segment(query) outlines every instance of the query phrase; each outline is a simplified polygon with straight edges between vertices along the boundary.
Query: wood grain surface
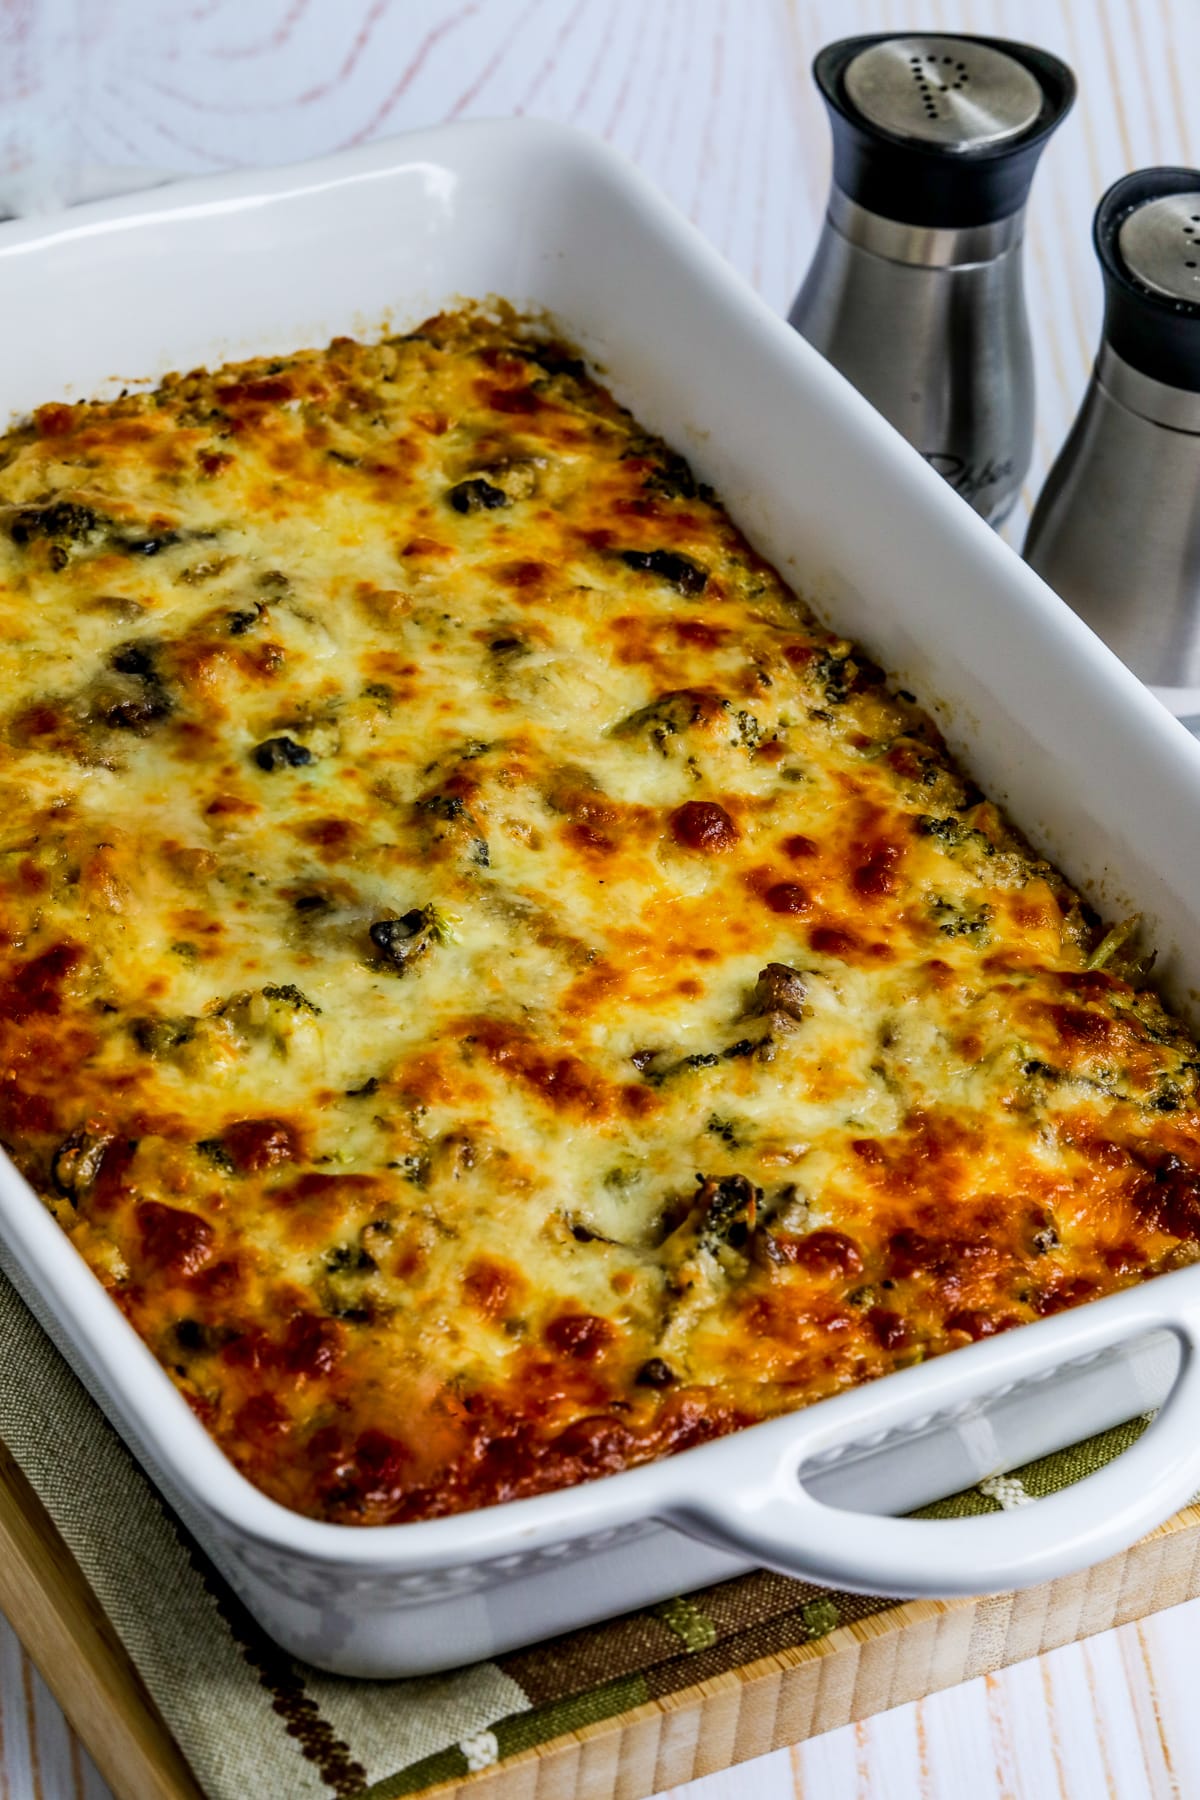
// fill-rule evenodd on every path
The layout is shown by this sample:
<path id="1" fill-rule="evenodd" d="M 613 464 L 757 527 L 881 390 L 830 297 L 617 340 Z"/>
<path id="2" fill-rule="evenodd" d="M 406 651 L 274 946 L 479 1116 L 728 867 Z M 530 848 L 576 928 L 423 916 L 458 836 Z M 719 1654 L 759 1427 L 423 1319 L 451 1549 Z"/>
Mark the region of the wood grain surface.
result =
<path id="1" fill-rule="evenodd" d="M 852 1789 L 811 1775 L 802 1741 L 856 1720 L 850 1740 L 864 1748 L 869 1716 L 979 1677 L 985 1694 L 996 1694 L 993 1671 L 1192 1597 L 1200 1587 L 1200 1507 L 1192 1506 L 1125 1554 L 1086 1572 L 1028 1592 L 982 1600 L 912 1602 L 834 1632 L 826 1639 L 762 1661 L 531 1752 L 496 1772 L 429 1790 L 434 1800 L 639 1800 L 648 1787 L 662 1788 L 763 1755 L 778 1743 L 797 1745 L 789 1757 L 686 1789 L 687 1800 L 715 1800 L 716 1794 L 838 1796 Z M 867 1758 L 857 1757 L 857 1794 L 987 1794 L 987 1769 L 961 1770 L 962 1786 L 935 1785 L 927 1730 L 915 1770 L 873 1771 Z M 1046 1743 L 1059 1765 L 1056 1783 L 1027 1790 L 1039 1795 L 1065 1791 L 1065 1747 L 1052 1729 Z M 1133 1795 L 1142 1789 L 1113 1785 L 1111 1768 L 1086 1792 Z M 1001 1771 L 1005 1727 L 998 1715 L 993 1740 L 997 1777 L 1013 1792 Z M 1167 1764 L 1160 1700 L 1152 1693 L 1154 1729 Z M 895 1782 L 909 1772 L 914 1779 L 906 1787 Z"/>
<path id="2" fill-rule="evenodd" d="M 1036 456 L 1025 498 L 1031 502 L 1085 388 L 1100 320 L 1100 286 L 1090 245 L 1090 219 L 1102 189 L 1127 169 L 1158 162 L 1195 164 L 1200 155 L 1200 6 L 1191 0 L 883 0 L 3 0 L 9 54 L 0 60 L 0 191 L 24 205 L 50 205 L 114 181 L 290 160 L 443 119 L 534 113 L 572 121 L 608 139 L 642 166 L 774 307 L 785 310 L 808 263 L 828 188 L 828 131 L 807 70 L 816 48 L 840 35 L 912 25 L 1029 39 L 1065 57 L 1078 75 L 1081 99 L 1045 155 L 1032 194 L 1026 276 L 1036 349 L 1039 400 Z M 1020 536 L 1024 510 L 1008 529 Z"/>
<path id="3" fill-rule="evenodd" d="M 1082 395 L 1100 321 L 1100 288 L 1089 240 L 1091 214 L 1103 187 L 1131 167 L 1200 160 L 1200 4 L 1192 0 L 803 0 L 0 0 L 0 205 L 31 210 L 167 175 L 289 160 L 444 119 L 530 112 L 577 122 L 633 157 L 777 309 L 787 307 L 814 245 L 828 180 L 828 132 L 807 73 L 814 50 L 839 35 L 914 26 L 1025 38 L 1065 56 L 1079 76 L 1081 100 L 1043 159 L 1031 202 L 1026 273 L 1038 373 L 1037 453 L 1022 505 L 1005 532 L 1014 539 Z M 1200 1795 L 1200 1717 L 1189 1684 L 1200 1611 L 1196 1602 L 1038 1657 L 1042 1627 L 1025 1615 L 1014 1641 L 1032 1661 L 849 1726 L 820 1711 L 827 1735 L 688 1788 L 686 1800 L 783 1800 L 787 1797 L 976 1800 Z M 106 1789 L 14 1635 L 0 1621 L 0 1800 L 104 1800 Z M 782 1702 L 769 1731 L 765 1685 L 737 1703 L 718 1697 L 703 1734 L 679 1702 L 639 1728 L 650 1765 L 628 1748 L 614 1793 L 636 1794 L 701 1775 L 728 1737 L 756 1752 L 785 1739 L 794 1716 Z M 544 1777 L 522 1773 L 513 1795 L 582 1794 L 583 1746 L 543 1760 Z M 104 1635 L 85 1609 L 42 1625 L 96 1644 Z M 610 1766 L 614 1742 L 601 1731 L 586 1752 L 587 1769 Z M 893 1634 L 866 1659 L 878 1671 L 901 1640 Z M 57 1682 L 61 1636 L 38 1651 Z"/>
<path id="4" fill-rule="evenodd" d="M 25 1651 L 87 1744 L 93 1760 L 119 1794 L 140 1800 L 204 1800 L 177 1748 L 164 1727 L 145 1688 L 59 1534 L 18 1466 L 0 1445 L 0 1609 L 17 1628 Z M 36 1727 L 29 1740 L 29 1788 L 47 1792 Z M 83 1791 L 84 1782 L 78 1743 L 67 1744 L 72 1786 Z M 22 1686 L 28 1714 L 35 1714 L 36 1703 L 23 1658 Z"/>
<path id="5" fill-rule="evenodd" d="M 742 1793 L 764 1793 L 759 1780 L 786 1776 L 791 1794 L 805 1793 L 804 1741 L 852 1725 L 862 1794 L 878 1792 L 863 1757 L 871 1716 L 918 1702 L 956 1684 L 985 1679 L 994 1752 L 1011 1754 L 1011 1733 L 992 1677 L 1004 1666 L 1070 1645 L 1087 1657 L 1078 1640 L 1191 1600 L 1200 1590 L 1200 1506 L 1191 1506 L 1124 1554 L 1083 1573 L 1019 1594 L 975 1600 L 909 1602 L 832 1632 L 827 1637 L 711 1679 L 513 1758 L 498 1768 L 429 1791 L 445 1800 L 634 1800 L 793 1745 L 787 1764 L 762 1761 Z M 96 1794 L 101 1771 L 117 1800 L 204 1800 L 177 1748 L 62 1539 L 15 1462 L 0 1448 L 0 1607 L 24 1644 L 22 1680 L 27 1732 L 26 1792 L 35 1796 Z M 66 1737 L 66 1764 L 50 1782 L 38 1737 L 30 1664 L 35 1662 L 77 1734 Z M 1161 1698 L 1151 1684 L 1150 1708 L 1164 1765 L 1170 1770 Z M 1065 1792 L 1062 1736 L 1051 1728 L 1046 1741 L 1060 1766 L 1058 1789 Z M 911 1793 L 941 1793 L 919 1766 Z M 19 1794 L 10 1760 L 3 1792 Z M 1137 1790 L 1114 1788 L 1108 1770 L 1107 1789 L 1124 1797 Z M 93 1762 L 86 1766 L 79 1739 L 87 1743 Z M 1132 1626 L 1145 1655 L 1145 1630 Z M 1048 1665 L 1043 1665 L 1043 1690 L 1050 1695 Z"/>

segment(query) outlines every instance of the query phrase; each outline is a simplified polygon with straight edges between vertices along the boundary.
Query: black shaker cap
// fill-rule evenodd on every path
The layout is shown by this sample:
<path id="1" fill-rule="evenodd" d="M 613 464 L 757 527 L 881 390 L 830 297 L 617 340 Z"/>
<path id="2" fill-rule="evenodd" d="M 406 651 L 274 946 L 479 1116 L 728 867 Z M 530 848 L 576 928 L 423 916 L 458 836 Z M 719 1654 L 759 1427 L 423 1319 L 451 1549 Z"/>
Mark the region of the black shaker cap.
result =
<path id="1" fill-rule="evenodd" d="M 1094 241 L 1103 276 L 1105 292 L 1104 338 L 1115 353 L 1141 373 L 1174 387 L 1200 392 L 1200 169 L 1156 167 L 1129 174 L 1108 188 L 1095 214 Z"/>
<path id="2" fill-rule="evenodd" d="M 942 33 L 884 33 L 847 38 L 824 47 L 814 59 L 813 76 L 828 110 L 832 129 L 834 183 L 850 200 L 883 217 L 919 226 L 953 228 L 987 224 L 1009 217 L 1025 204 L 1041 151 L 1074 102 L 1076 83 L 1070 67 L 1046 51 L 1017 42 L 992 37 L 960 37 Z M 892 66 L 880 72 L 893 86 L 891 121 L 886 103 L 863 110 L 860 74 L 868 66 L 865 53 L 888 47 L 870 62 Z M 980 112 L 974 103 L 990 77 L 997 105 L 993 119 L 976 128 Z M 938 132 L 938 121 L 953 114 L 960 129 Z"/>

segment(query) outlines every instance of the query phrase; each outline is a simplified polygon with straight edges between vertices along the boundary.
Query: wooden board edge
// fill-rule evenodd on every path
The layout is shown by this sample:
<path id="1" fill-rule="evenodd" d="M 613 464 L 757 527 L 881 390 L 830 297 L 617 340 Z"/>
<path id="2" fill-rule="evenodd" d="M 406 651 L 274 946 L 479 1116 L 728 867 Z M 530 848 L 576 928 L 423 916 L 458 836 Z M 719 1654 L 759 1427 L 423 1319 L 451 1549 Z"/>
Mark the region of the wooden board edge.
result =
<path id="1" fill-rule="evenodd" d="M 1109 1563 L 1028 1592 L 978 1599 L 908 1601 L 835 1630 L 823 1638 L 766 1657 L 517 1754 L 495 1768 L 431 1787 L 423 1800 L 636 1800 L 993 1670 L 1200 1594 L 1200 1505 L 1191 1505 Z M 0 1444 L 0 1605 L 118 1800 L 204 1800 L 204 1796 L 136 1670 L 70 1552 L 23 1473 Z"/>
<path id="2" fill-rule="evenodd" d="M 204 1800 L 203 1794 L 136 1669 L 91 1590 L 76 1561 L 23 1472 L 0 1443 L 0 1607 L 118 1800 Z"/>
<path id="3" fill-rule="evenodd" d="M 638 1800 L 1020 1661 L 1200 1594 L 1200 1504 L 1190 1504 L 1124 1553 L 1080 1575 L 1066 1576 L 1028 1592 L 979 1598 L 908 1601 L 835 1630 L 822 1639 L 774 1654 L 516 1754 L 499 1766 L 422 1791 L 425 1800 Z M 920 1639 L 920 1678 L 899 1652 L 915 1650 Z M 1062 1610 L 1083 1629 L 1062 1631 Z M 1038 1623 L 1032 1639 L 1027 1629 L 1032 1615 Z"/>

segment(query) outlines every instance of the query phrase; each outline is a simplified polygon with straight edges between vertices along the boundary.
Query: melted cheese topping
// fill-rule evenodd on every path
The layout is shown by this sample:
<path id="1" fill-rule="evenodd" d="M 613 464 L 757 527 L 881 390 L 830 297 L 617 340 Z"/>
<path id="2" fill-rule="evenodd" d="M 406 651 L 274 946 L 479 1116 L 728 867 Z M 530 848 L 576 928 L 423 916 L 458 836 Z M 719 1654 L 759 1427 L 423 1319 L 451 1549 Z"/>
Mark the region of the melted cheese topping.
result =
<path id="1" fill-rule="evenodd" d="M 274 1497 L 317 1516 L 368 1523 L 451 1511 L 586 1478 L 665 1453 L 1190 1260 L 1200 1231 L 1200 1124 L 1193 1043 L 1144 991 L 1129 946 L 1109 935 L 952 766 L 929 720 L 851 647 L 821 631 L 677 456 L 642 432 L 570 355 L 520 326 L 461 314 L 402 338 L 192 374 L 108 404 L 45 407 L 0 445 L 0 1133 L 17 1162 L 233 1460 Z"/>

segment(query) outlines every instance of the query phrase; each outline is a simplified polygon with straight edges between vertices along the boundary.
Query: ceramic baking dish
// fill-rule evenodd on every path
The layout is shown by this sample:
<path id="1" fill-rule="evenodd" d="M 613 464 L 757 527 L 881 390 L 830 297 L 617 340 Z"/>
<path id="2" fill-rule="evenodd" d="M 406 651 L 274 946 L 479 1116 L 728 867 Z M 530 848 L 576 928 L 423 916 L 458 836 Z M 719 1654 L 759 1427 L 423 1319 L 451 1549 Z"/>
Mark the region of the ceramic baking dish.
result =
<path id="1" fill-rule="evenodd" d="M 220 177 L 0 229 L 0 286 L 5 306 L 0 407 L 17 415 L 40 401 L 101 393 L 176 369 L 411 325 L 448 302 L 491 295 L 549 312 L 644 422 L 685 451 L 756 544 L 829 621 L 859 640 L 933 710 L 974 775 L 1049 856 L 1107 912 L 1142 911 L 1170 999 L 1186 1011 L 1200 976 L 1200 747 L 846 383 L 776 317 L 629 166 L 591 139 L 540 123 L 517 121 L 434 130 L 294 169 Z M 765 1563 L 845 1588 L 908 1594 L 981 1592 L 1041 1581 L 1116 1552 L 1200 1489 L 1200 1266 L 972 1347 L 680 1456 L 565 1491 L 452 1518 L 364 1530 L 292 1514 L 251 1487 L 231 1466 L 29 1189 L 6 1163 L 0 1171 L 0 1259 L 44 1325 L 262 1625 L 290 1650 L 332 1670 L 378 1676 L 423 1672 L 482 1656 Z M 889 1516 L 1162 1402 L 1154 1424 L 1119 1461 L 1054 1499 L 979 1519 L 922 1523 Z"/>

